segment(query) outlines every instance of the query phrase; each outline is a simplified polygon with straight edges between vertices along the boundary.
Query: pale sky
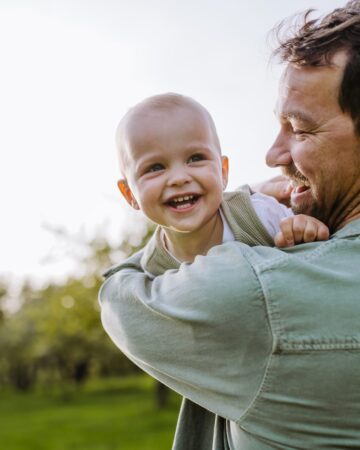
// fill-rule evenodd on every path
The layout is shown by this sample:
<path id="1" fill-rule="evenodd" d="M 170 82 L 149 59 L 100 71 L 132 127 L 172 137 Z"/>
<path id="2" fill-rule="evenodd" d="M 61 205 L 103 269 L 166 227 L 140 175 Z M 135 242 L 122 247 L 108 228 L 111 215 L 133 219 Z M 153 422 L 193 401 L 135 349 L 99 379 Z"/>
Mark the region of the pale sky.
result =
<path id="1" fill-rule="evenodd" d="M 230 188 L 264 179 L 277 174 L 265 166 L 264 155 L 279 129 L 273 114 L 280 68 L 268 64 L 270 49 L 267 39 L 268 32 L 277 22 L 294 13 L 313 7 L 322 14 L 346 3 L 338 0 L 118 0 L 0 0 L 0 103 L 1 193 L 0 274 L 16 281 L 25 276 L 38 280 L 55 280 L 74 270 L 74 264 L 66 254 L 66 249 L 43 225 L 62 227 L 78 237 L 91 236 L 95 229 L 101 229 L 116 243 L 126 230 L 133 229 L 139 219 L 118 195 L 116 183 L 119 173 L 115 154 L 114 131 L 121 117 L 132 105 L 148 96 L 164 92 L 177 92 L 194 97 L 210 111 L 216 123 L 223 151 L 230 159 Z"/>

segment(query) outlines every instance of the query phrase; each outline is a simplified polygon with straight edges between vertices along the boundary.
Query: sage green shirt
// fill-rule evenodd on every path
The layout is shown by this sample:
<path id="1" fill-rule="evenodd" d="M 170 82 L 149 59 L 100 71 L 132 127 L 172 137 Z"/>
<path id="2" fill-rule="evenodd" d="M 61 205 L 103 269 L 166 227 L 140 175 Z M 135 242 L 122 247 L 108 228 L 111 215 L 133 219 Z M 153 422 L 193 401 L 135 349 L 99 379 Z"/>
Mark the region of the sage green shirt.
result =
<path id="1" fill-rule="evenodd" d="M 210 250 L 207 256 L 198 256 L 192 264 L 182 264 L 178 270 L 170 270 L 152 280 L 140 268 L 141 252 L 111 271 L 100 292 L 103 325 L 113 340 L 126 355 L 146 371 L 192 401 L 184 404 L 174 446 L 175 450 L 360 449 L 360 219 L 349 224 L 332 236 L 329 241 L 301 245 L 282 251 L 275 248 L 260 246 L 253 247 L 237 242 L 227 243 Z"/>

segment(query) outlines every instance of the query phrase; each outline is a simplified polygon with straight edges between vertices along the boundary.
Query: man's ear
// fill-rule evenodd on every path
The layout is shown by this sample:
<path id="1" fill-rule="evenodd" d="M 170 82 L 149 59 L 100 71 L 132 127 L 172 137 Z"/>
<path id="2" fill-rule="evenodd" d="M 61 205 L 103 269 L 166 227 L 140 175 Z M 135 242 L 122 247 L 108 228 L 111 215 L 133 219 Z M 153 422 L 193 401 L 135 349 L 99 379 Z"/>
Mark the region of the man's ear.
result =
<path id="1" fill-rule="evenodd" d="M 138 204 L 134 196 L 133 195 L 131 190 L 126 180 L 124 179 L 119 179 L 117 183 L 119 189 L 121 193 L 130 206 L 137 210 L 139 210 L 140 209 Z"/>
<path id="2" fill-rule="evenodd" d="M 222 156 L 222 173 L 223 189 L 225 190 L 226 187 L 228 182 L 228 178 L 229 164 L 227 156 Z"/>

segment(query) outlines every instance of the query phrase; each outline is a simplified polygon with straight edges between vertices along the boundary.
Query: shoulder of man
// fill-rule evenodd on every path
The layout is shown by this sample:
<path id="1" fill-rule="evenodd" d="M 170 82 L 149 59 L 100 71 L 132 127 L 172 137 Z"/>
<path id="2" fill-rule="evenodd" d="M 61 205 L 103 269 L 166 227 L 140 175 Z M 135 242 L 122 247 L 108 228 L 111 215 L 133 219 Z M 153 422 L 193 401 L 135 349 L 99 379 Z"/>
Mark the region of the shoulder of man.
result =
<path id="1" fill-rule="evenodd" d="M 102 274 L 105 279 L 109 278 L 111 276 L 117 272 L 126 268 L 133 269 L 141 271 L 141 259 L 143 255 L 145 249 L 141 249 L 141 250 L 135 253 L 120 263 L 114 265 L 109 268 Z"/>

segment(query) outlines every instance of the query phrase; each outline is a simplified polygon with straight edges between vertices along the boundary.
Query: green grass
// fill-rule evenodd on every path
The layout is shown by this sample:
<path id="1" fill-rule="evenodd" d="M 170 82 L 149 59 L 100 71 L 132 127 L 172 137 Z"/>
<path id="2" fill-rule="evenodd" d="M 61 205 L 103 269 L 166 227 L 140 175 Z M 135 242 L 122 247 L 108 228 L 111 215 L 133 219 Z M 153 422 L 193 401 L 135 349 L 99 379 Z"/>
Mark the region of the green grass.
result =
<path id="1" fill-rule="evenodd" d="M 9 392 L 0 392 L 0 450 L 167 450 L 171 449 L 180 400 L 176 394 L 171 393 L 168 407 L 160 411 L 155 407 L 154 381 L 146 376 L 135 376 L 120 379 L 102 380 L 89 383 L 79 391 L 53 392 L 51 394 L 39 391 L 25 394 Z"/>

